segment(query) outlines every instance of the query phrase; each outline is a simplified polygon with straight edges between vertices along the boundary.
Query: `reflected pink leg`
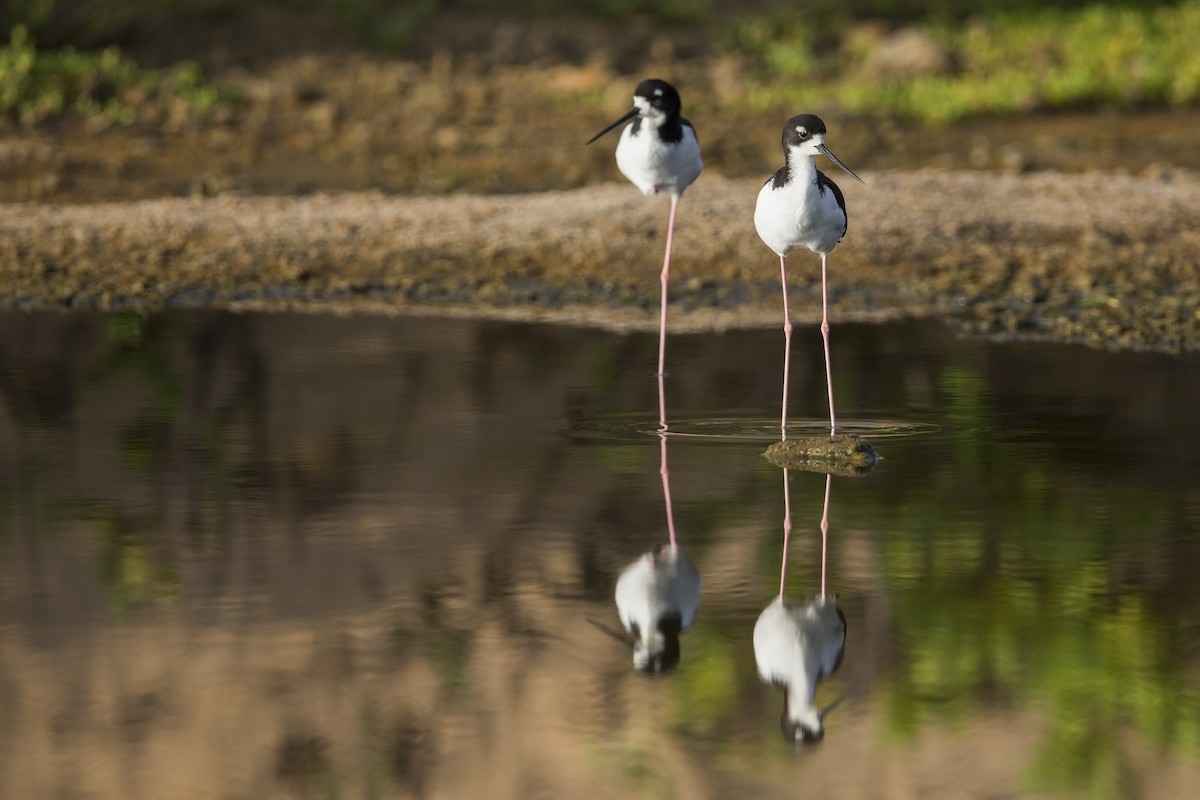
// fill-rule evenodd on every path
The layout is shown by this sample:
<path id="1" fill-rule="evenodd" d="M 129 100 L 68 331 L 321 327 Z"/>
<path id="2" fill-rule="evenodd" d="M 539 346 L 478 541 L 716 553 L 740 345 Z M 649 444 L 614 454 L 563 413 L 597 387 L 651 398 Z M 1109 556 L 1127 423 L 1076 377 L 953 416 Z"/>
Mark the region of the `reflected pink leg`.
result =
<path id="1" fill-rule="evenodd" d="M 832 475 L 827 473 L 827 478 L 825 492 L 822 517 L 820 525 L 822 536 L 821 577 L 821 584 L 820 595 L 823 600 L 826 595 L 826 573 L 827 543 L 829 523 L 829 511 L 831 488 Z"/>
<path id="2" fill-rule="evenodd" d="M 827 308 L 827 254 L 821 254 L 822 296 L 822 317 L 821 330 L 824 346 L 824 352 L 826 369 L 830 420 L 830 432 L 833 437 L 836 429 L 830 352 L 829 331 Z"/>
<path id="3" fill-rule="evenodd" d="M 783 552 L 781 562 L 780 587 L 779 593 L 781 598 L 785 596 L 787 565 L 791 530 L 792 526 L 791 519 L 789 470 L 783 469 L 784 489 L 785 513 L 783 526 L 784 534 Z"/>
<path id="4" fill-rule="evenodd" d="M 666 513 L 670 547 L 676 547 L 676 536 L 669 480 L 669 472 L 667 454 L 667 426 L 665 408 L 665 398 L 664 377 L 661 372 L 658 376 L 660 418 L 659 434 L 660 438 L 660 469 Z"/>
<path id="5" fill-rule="evenodd" d="M 677 204 L 679 199 L 672 195 L 664 261 L 660 276 L 661 292 L 660 317 L 660 334 L 658 372 L 660 376 L 664 374 L 665 364 L 665 345 L 666 337 L 669 271 Z"/>
<path id="6" fill-rule="evenodd" d="M 785 348 L 784 361 L 781 424 L 781 438 L 786 440 L 787 427 L 788 395 L 791 335 L 793 328 L 790 316 L 786 267 L 786 257 L 781 255 L 780 260 L 782 287 L 783 292 Z"/>

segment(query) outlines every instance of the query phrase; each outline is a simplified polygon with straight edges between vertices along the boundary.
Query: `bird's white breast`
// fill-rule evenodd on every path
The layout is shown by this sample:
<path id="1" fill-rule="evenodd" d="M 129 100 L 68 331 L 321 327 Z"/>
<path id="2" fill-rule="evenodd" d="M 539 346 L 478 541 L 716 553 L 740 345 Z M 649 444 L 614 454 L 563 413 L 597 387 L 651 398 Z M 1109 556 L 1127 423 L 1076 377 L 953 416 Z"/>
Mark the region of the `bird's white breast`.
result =
<path id="1" fill-rule="evenodd" d="M 616 150 L 616 159 L 619 171 L 646 195 L 652 195 L 663 192 L 679 197 L 689 185 L 695 181 L 702 169 L 700 149 L 693 129 L 688 124 L 682 127 L 683 137 L 675 143 L 664 142 L 653 125 L 644 119 L 635 135 L 632 123 L 624 129 Z"/>
<path id="2" fill-rule="evenodd" d="M 815 169 L 810 169 L 808 176 L 802 173 L 794 176 L 783 187 L 775 188 L 773 181 L 768 181 L 759 192 L 753 219 L 759 236 L 770 249 L 781 256 L 796 250 L 806 249 L 819 253 L 829 253 L 838 244 L 845 226 L 846 218 L 832 190 L 821 191 L 816 182 Z"/>

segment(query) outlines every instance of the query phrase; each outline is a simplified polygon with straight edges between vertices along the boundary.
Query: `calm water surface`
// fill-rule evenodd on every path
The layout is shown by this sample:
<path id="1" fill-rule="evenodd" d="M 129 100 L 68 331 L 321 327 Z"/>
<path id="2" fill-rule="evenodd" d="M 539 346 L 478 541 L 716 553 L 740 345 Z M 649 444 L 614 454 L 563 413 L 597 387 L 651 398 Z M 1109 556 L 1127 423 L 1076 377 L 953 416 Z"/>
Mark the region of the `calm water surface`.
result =
<path id="1" fill-rule="evenodd" d="M 0 798 L 383 798 L 1100 797 L 1200 796 L 1200 359 L 960 340 L 935 323 L 834 327 L 834 367 L 842 420 L 874 441 L 884 460 L 866 478 L 831 478 L 825 575 L 848 624 L 842 666 L 816 689 L 826 738 L 799 750 L 780 735 L 784 692 L 758 680 L 753 639 L 755 622 L 781 589 L 798 603 L 821 589 L 823 474 L 783 473 L 760 456 L 775 435 L 783 338 L 774 330 L 673 337 L 668 346 L 669 483 L 678 540 L 704 580 L 699 609 L 676 670 L 652 678 L 635 672 L 612 598 L 620 570 L 667 539 L 655 377 L 656 334 L 628 336 L 578 329 L 401 318 L 179 314 L 158 317 L 0 314 Z M 820 338 L 812 326 L 797 328 L 792 415 L 802 429 L 818 433 L 825 410 Z M 784 499 L 794 526 L 783 572 Z"/>

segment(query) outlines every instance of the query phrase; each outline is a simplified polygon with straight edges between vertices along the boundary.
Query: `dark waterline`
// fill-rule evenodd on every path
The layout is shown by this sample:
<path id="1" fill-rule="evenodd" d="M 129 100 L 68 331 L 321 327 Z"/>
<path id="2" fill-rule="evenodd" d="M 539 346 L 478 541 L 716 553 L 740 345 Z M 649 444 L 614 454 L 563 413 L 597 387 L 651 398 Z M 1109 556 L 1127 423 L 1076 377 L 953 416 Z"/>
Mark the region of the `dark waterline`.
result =
<path id="1" fill-rule="evenodd" d="M 0 797 L 695 797 L 790 796 L 798 784 L 814 796 L 994 796 L 1187 797 L 1200 791 L 1200 590 L 1194 576 L 1200 553 L 1199 358 L 959 340 L 937 322 L 833 327 L 834 365 L 840 417 L 874 441 L 884 459 L 868 477 L 831 480 L 827 578 L 848 623 L 843 665 L 816 693 L 828 713 L 824 743 L 799 758 L 780 735 L 781 691 L 759 682 L 751 637 L 757 616 L 779 592 L 785 491 L 780 471 L 761 457 L 777 419 L 783 336 L 771 330 L 671 337 L 667 346 L 670 483 L 678 538 L 704 580 L 696 626 L 682 635 L 679 667 L 656 679 L 634 673 L 629 649 L 617 642 L 613 589 L 621 568 L 667 539 L 657 427 L 656 334 L 625 336 L 583 329 L 430 319 L 182 313 L 151 317 L 1 313 L 0 327 Z M 824 475 L 791 472 L 787 594 L 798 601 L 819 590 Z M 794 337 L 792 418 L 817 433 L 826 414 L 819 334 L 802 326 Z"/>

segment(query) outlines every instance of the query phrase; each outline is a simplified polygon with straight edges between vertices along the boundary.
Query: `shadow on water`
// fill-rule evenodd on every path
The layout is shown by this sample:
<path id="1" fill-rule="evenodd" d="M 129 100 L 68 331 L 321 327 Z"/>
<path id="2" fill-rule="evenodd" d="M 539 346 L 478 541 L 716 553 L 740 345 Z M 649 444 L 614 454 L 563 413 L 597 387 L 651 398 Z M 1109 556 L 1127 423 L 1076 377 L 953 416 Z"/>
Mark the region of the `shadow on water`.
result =
<path id="1" fill-rule="evenodd" d="M 823 744 L 801 756 L 778 734 L 779 696 L 760 683 L 754 625 L 790 575 L 793 598 L 809 590 L 824 559 L 815 510 L 823 476 L 791 472 L 798 512 L 786 549 L 778 534 L 781 470 L 764 460 L 755 420 L 776 420 L 781 343 L 773 330 L 673 337 L 665 392 L 672 402 L 670 431 L 657 434 L 653 371 L 657 336 L 481 322 L 288 315 L 176 314 L 158 317 L 0 314 L 0 797 L 443 797 L 734 797 L 798 786 L 827 797 L 908 794 L 1189 797 L 1200 787 L 1199 586 L 1198 359 L 957 340 L 935 323 L 838 327 L 840 417 L 891 431 L 871 436 L 884 459 L 865 478 L 832 478 L 827 601 L 851 621 L 851 654 L 806 712 L 842 698 Z M 626 566 L 662 540 L 665 499 L 673 511 L 666 524 L 703 580 L 703 598 L 674 671 L 649 681 L 630 668 L 630 649 L 586 621 L 614 619 L 614 588 Z M 820 421 L 826 397 L 821 349 L 799 338 L 793 349 L 793 415 Z M 688 436 L 728 421 L 748 435 Z"/>

